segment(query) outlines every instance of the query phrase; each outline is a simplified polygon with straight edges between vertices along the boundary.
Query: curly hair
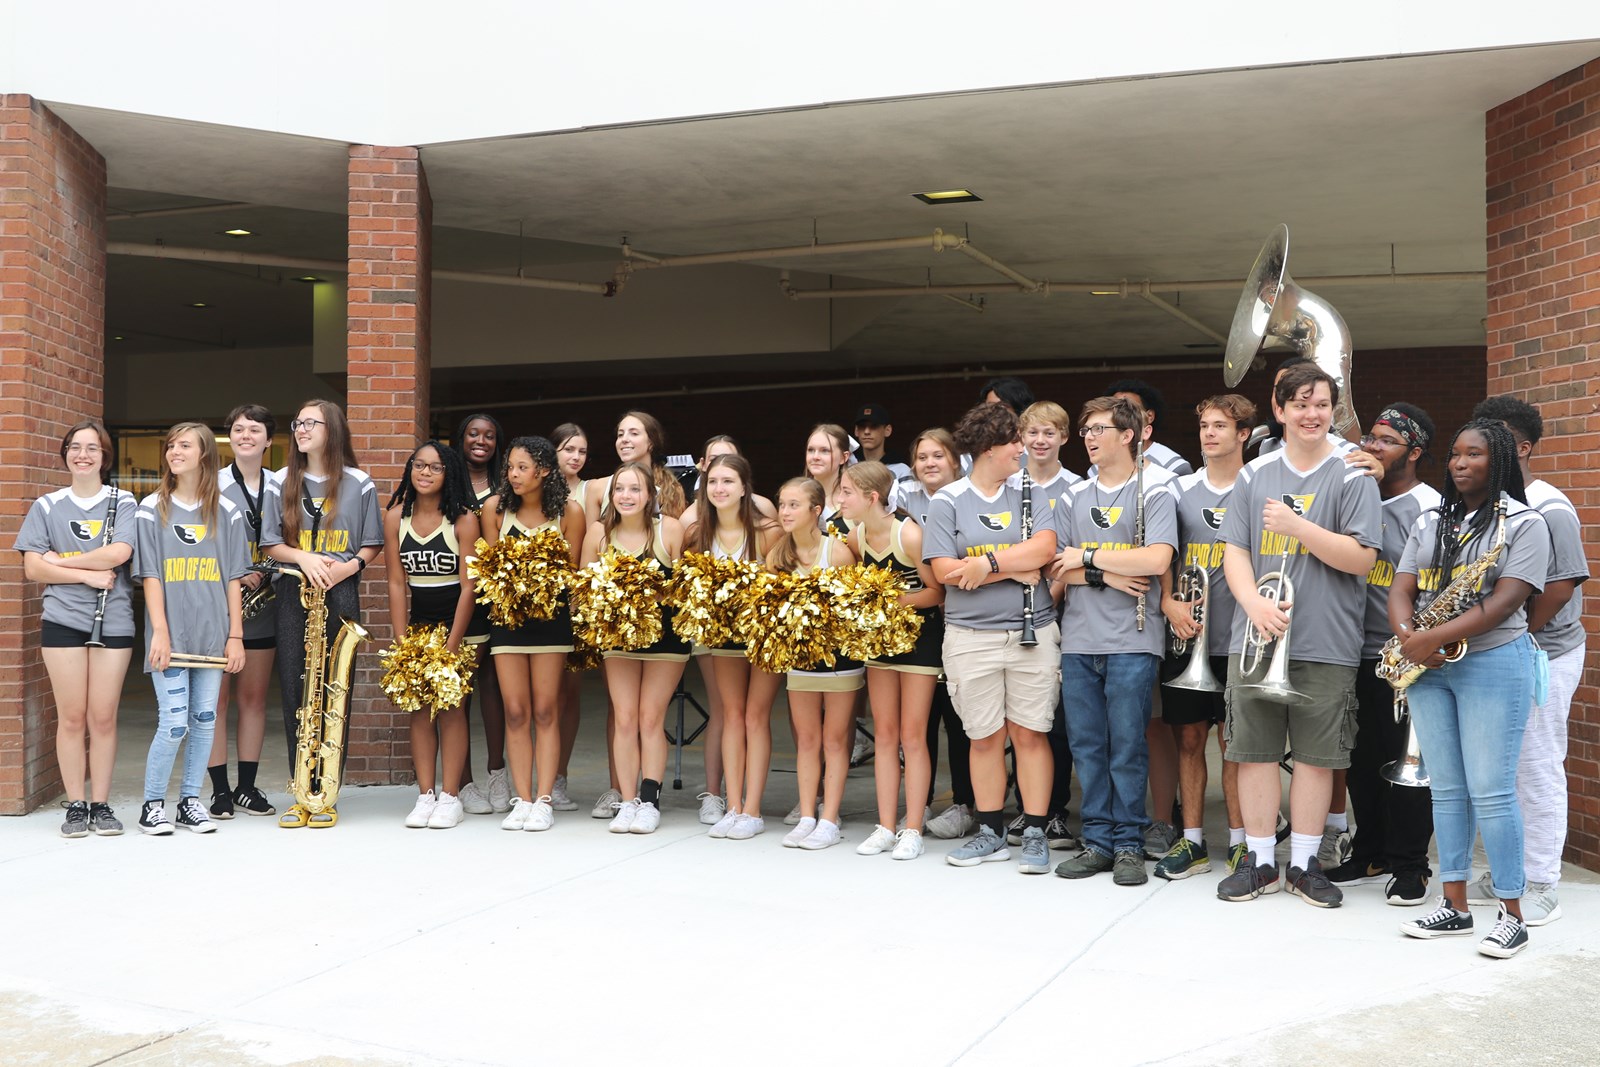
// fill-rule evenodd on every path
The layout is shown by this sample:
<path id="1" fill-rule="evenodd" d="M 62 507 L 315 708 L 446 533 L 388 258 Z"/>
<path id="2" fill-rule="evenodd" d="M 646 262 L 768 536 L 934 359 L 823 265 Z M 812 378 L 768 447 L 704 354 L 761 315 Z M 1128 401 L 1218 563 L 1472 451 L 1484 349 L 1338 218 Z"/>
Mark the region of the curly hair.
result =
<path id="1" fill-rule="evenodd" d="M 410 517 L 418 495 L 412 480 L 413 468 L 418 454 L 425 448 L 434 447 L 444 468 L 444 480 L 440 497 L 440 508 L 446 520 L 452 523 L 468 512 L 476 510 L 476 498 L 472 491 L 465 460 L 456 450 L 435 440 L 429 440 L 418 445 L 407 459 L 401 479 L 387 504 L 386 510 L 400 505 L 402 517 Z"/>
<path id="2" fill-rule="evenodd" d="M 503 513 L 515 513 L 523 503 L 521 497 L 512 490 L 506 475 L 511 453 L 519 449 L 526 453 L 535 467 L 543 470 L 540 493 L 540 507 L 547 519 L 560 523 L 569 497 L 569 488 L 557 462 L 555 448 L 550 440 L 541 436 L 521 436 L 514 439 L 506 446 L 502 463 L 498 472 L 499 492 L 499 510 Z"/>
<path id="3" fill-rule="evenodd" d="M 1020 440 L 1020 433 L 1017 413 L 1007 404 L 980 403 L 967 411 L 958 422 L 954 430 L 954 441 L 961 451 L 975 456 L 997 445 L 1011 443 Z"/>

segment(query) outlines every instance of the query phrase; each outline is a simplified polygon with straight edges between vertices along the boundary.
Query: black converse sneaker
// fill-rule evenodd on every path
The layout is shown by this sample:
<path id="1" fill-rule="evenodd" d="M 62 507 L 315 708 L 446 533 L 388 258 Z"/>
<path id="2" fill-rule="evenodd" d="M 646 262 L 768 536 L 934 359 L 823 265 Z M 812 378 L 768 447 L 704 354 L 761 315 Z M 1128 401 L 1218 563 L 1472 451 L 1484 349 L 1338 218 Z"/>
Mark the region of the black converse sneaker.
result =
<path id="1" fill-rule="evenodd" d="M 164 800 L 146 800 L 143 804 L 138 824 L 142 833 L 159 836 L 171 835 L 174 828 L 164 812 Z"/>
<path id="2" fill-rule="evenodd" d="M 89 807 L 87 801 L 73 801 L 66 804 L 66 815 L 60 830 L 61 836 L 65 838 L 81 838 L 89 835 Z"/>
<path id="3" fill-rule="evenodd" d="M 182 797 L 178 807 L 177 824 L 196 833 L 212 833 L 217 829 L 197 796 Z"/>
<path id="4" fill-rule="evenodd" d="M 1529 938 L 1527 925 L 1522 919 L 1509 913 L 1502 903 L 1495 925 L 1489 934 L 1479 944 L 1478 949 L 1482 954 L 1497 958 L 1511 958 L 1527 947 Z"/>
<path id="5" fill-rule="evenodd" d="M 1436 908 L 1420 918 L 1400 923 L 1399 928 L 1404 935 L 1422 939 L 1431 939 L 1449 935 L 1470 934 L 1473 929 L 1473 918 L 1469 912 L 1458 911 L 1442 895 Z"/>

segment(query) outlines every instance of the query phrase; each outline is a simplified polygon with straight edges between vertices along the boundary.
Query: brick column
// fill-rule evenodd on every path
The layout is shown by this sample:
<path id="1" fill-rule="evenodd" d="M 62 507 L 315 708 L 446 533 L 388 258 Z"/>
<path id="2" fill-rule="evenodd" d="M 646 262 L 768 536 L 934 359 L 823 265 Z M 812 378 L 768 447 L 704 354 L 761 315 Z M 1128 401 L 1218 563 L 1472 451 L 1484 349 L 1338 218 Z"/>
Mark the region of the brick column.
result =
<path id="1" fill-rule="evenodd" d="M 388 501 L 412 449 L 426 437 L 429 403 L 430 254 L 431 198 L 417 148 L 358 146 L 350 148 L 348 169 L 347 410 L 357 456 L 378 487 L 380 504 Z M 381 671 L 376 651 L 392 641 L 384 568 L 381 560 L 366 570 L 362 588 L 363 620 L 373 639 L 358 660 L 346 780 L 359 784 L 412 781 L 407 716 L 392 707 L 377 688 Z"/>
<path id="2" fill-rule="evenodd" d="M 1600 435 L 1600 62 L 1600 57 L 1491 110 L 1487 115 L 1488 393 L 1514 393 L 1541 410 L 1547 429 L 1532 461 L 1535 471 L 1570 496 L 1582 519 L 1591 572 L 1600 578 L 1600 474 L 1593 461 Z M 1593 667 L 1600 629 L 1600 580 L 1584 586 L 1590 657 L 1572 706 L 1567 763 L 1570 813 L 1566 860 L 1600 870 L 1600 678 Z"/>
<path id="3" fill-rule="evenodd" d="M 38 494 L 66 483 L 58 449 L 63 432 L 75 421 L 103 413 L 106 165 L 102 157 L 71 128 L 29 95 L 0 95 L 0 591 L 0 781 L 0 813 L 20 814 L 60 794 L 60 776 L 55 754 L 56 711 L 39 651 L 40 588 L 24 579 L 20 556 L 10 550 L 27 509 Z"/>

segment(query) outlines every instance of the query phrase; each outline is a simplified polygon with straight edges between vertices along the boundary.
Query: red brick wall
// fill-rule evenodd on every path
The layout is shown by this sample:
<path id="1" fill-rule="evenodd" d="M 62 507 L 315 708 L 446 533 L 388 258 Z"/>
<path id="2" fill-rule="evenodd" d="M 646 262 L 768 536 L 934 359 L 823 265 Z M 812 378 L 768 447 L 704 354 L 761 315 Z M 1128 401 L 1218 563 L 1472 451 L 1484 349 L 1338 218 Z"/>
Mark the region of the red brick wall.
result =
<path id="1" fill-rule="evenodd" d="M 1581 515 L 1592 573 L 1600 559 L 1600 474 L 1593 457 L 1600 444 L 1600 190 L 1600 59 L 1596 59 L 1495 108 L 1487 114 L 1488 385 L 1491 393 L 1511 392 L 1541 408 L 1547 431 L 1532 460 L 1535 471 L 1568 494 Z M 1570 817 L 1566 859 L 1600 870 L 1600 680 L 1590 658 L 1572 706 L 1567 763 Z M 1589 589 L 1585 624 L 1592 635 L 1600 625 L 1600 599 Z"/>
<path id="2" fill-rule="evenodd" d="M 67 482 L 58 453 L 60 438 L 71 423 L 103 412 L 103 386 L 106 169 L 102 156 L 41 104 L 26 95 L 0 95 L 0 549 L 0 727 L 0 813 L 19 814 L 56 796 L 61 790 L 55 751 L 55 709 L 39 651 L 40 588 L 25 580 L 19 554 L 9 551 L 32 499 Z"/>
<path id="3" fill-rule="evenodd" d="M 416 148 L 351 147 L 348 168 L 348 281 L 347 304 L 348 356 L 347 407 L 356 453 L 380 489 L 380 503 L 386 503 L 412 449 L 426 429 L 431 367 L 429 350 L 431 197 Z M 412 779 L 406 715 L 393 708 L 376 688 L 381 671 L 376 651 L 391 642 L 385 572 L 381 558 L 365 571 L 362 586 L 363 620 L 373 639 L 358 659 L 350 725 L 347 780 L 354 784 L 404 782 Z"/>

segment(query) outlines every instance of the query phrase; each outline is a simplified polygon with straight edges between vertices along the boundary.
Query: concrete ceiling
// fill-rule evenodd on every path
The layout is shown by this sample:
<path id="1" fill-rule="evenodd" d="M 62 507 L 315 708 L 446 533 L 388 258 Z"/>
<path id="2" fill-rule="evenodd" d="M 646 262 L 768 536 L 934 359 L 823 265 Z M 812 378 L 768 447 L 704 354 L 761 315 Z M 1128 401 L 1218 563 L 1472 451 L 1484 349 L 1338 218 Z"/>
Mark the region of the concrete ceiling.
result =
<path id="1" fill-rule="evenodd" d="M 678 254 L 951 231 L 1031 276 L 1065 282 L 1242 278 L 1270 225 L 1286 221 L 1292 230 L 1291 272 L 1301 275 L 1482 271 L 1484 267 L 1484 111 L 1600 53 L 1600 42 L 923 97 L 429 146 L 422 150 L 435 205 L 437 268 L 591 277 L 624 235 L 640 250 Z M 107 112 L 51 105 L 108 157 L 112 210 L 140 212 L 208 201 L 245 201 L 250 206 L 200 214 L 112 221 L 112 240 L 238 249 L 337 261 L 344 256 L 344 144 Z M 871 323 L 841 345 L 837 362 L 862 367 L 1194 354 L 1206 337 L 1138 300 L 1059 294 L 990 296 L 982 314 L 937 298 L 883 301 Z M 162 338 L 217 338 L 245 347 L 309 342 L 308 288 L 287 280 L 300 272 L 112 257 L 109 323 L 159 347 Z M 1343 286 L 1323 292 L 1347 318 L 1359 349 L 1482 343 L 1482 284 Z M 748 270 L 794 267 L 886 284 L 995 282 L 999 277 L 955 253 L 899 252 L 764 264 Z M 1203 321 L 1225 332 L 1234 296 L 1228 292 L 1166 294 Z M 984 202 L 932 207 L 911 199 L 916 190 L 971 187 Z M 215 292 L 213 322 L 186 306 Z M 258 232 L 238 242 L 217 232 L 236 224 Z"/>

